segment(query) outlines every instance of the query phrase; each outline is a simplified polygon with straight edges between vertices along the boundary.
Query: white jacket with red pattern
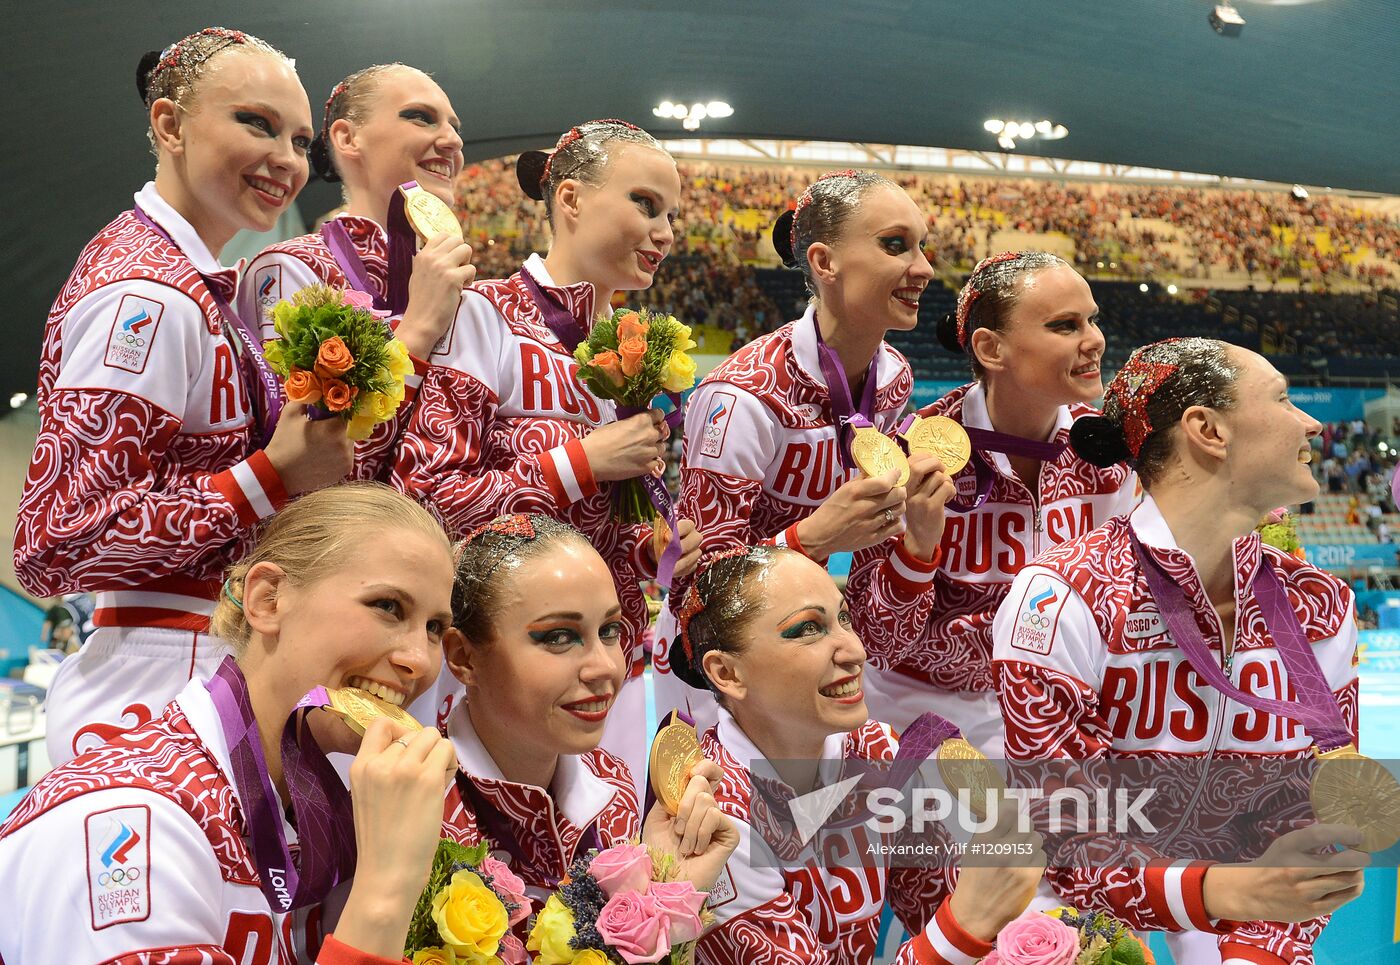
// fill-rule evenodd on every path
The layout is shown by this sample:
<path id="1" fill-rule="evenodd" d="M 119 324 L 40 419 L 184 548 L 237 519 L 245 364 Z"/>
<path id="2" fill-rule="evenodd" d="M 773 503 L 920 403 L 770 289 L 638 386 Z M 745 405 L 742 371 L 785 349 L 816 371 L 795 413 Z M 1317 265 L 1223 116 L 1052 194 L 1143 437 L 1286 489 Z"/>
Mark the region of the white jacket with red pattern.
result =
<path id="1" fill-rule="evenodd" d="M 316 283 L 342 289 L 350 283 L 318 231 L 271 245 L 260 252 L 247 266 L 239 291 L 238 308 L 241 317 L 260 325 L 262 341 L 277 337 L 269 313 L 277 303 Z M 405 378 L 405 396 L 394 418 L 375 426 L 370 436 L 356 444 L 353 479 L 378 479 L 387 477 L 393 461 L 393 449 L 408 418 L 417 390 L 428 367 L 426 362 L 413 357 L 415 372 Z M 379 224 L 370 219 L 341 213 L 335 220 L 345 228 L 355 251 L 362 260 L 374 296 L 384 297 L 387 291 L 387 236 Z"/>
<path id="2" fill-rule="evenodd" d="M 874 665 L 923 681 L 941 690 L 956 692 L 991 692 L 992 620 L 1015 575 L 1040 553 L 1130 510 L 1136 499 L 1136 475 L 1122 465 L 1099 470 L 1066 449 L 1056 461 L 1043 463 L 1035 497 L 1014 474 L 1004 453 L 985 453 L 996 473 L 985 503 L 971 513 L 948 512 L 936 568 L 916 566 L 917 561 L 890 554 L 858 554 L 846 586 L 853 622 Z M 973 383 L 953 391 L 919 412 L 922 416 L 942 415 L 967 426 L 992 430 L 982 385 Z M 1098 411 L 1087 405 L 1061 406 L 1051 441 L 1065 441 L 1074 419 Z M 971 463 L 953 479 L 964 496 L 970 492 L 976 472 Z M 873 597 L 880 605 L 864 604 Z"/>
<path id="3" fill-rule="evenodd" d="M 887 900 L 914 937 L 900 947 L 896 961 L 902 965 L 972 965 L 990 952 L 992 946 L 965 932 L 953 917 L 948 902 L 957 878 L 951 847 L 942 849 L 948 860 L 927 868 L 887 868 L 881 859 L 859 859 L 873 845 L 863 824 L 844 831 L 822 832 L 818 847 L 832 859 L 823 867 L 813 855 L 796 867 L 775 867 L 774 855 L 753 825 L 754 790 L 750 764 L 764 757 L 727 710 L 719 710 L 719 722 L 702 736 L 701 749 L 725 771 L 715 796 L 719 808 L 736 823 L 741 840 L 707 903 L 718 919 L 698 943 L 697 962 L 703 965 L 868 965 L 874 958 L 882 909 Z M 830 735 L 824 743 L 822 761 L 893 761 L 899 744 L 889 726 L 870 720 L 850 733 Z M 947 832 L 939 824 L 929 836 L 934 847 L 948 844 Z"/>
<path id="4" fill-rule="evenodd" d="M 570 523 L 585 534 L 610 567 L 623 610 L 624 651 L 634 660 L 650 618 L 639 583 L 655 571 L 649 552 L 651 526 L 626 526 L 611 519 L 610 489 L 595 482 L 580 440 L 592 430 L 615 419 L 615 403 L 597 398 L 577 380 L 577 362 L 551 332 L 517 274 L 508 280 L 483 282 L 467 289 L 452 328 L 435 352 L 398 450 L 393 485 L 437 510 L 452 533 L 459 536 L 505 513 L 542 513 Z M 553 293 L 587 332 L 594 316 L 594 289 L 590 283 L 556 287 L 536 254 L 523 266 L 545 290 Z"/>
<path id="5" fill-rule="evenodd" d="M 166 230 L 179 248 L 125 211 L 88 243 L 52 308 L 45 331 L 38 390 L 41 424 L 17 516 L 14 559 L 17 578 L 29 592 L 42 597 L 77 591 L 97 592 L 97 626 L 156 626 L 205 631 L 225 567 L 246 550 L 255 524 L 281 507 L 287 496 L 275 469 L 254 440 L 252 402 L 239 370 L 239 345 L 201 277 L 201 271 L 230 303 L 235 297 L 237 271 L 219 266 L 193 228 L 147 184 L 135 198 L 150 218 Z"/>
<path id="6" fill-rule="evenodd" d="M 231 771 L 228 746 L 214 703 L 202 681 L 191 680 L 161 716 L 57 768 L 44 777 L 0 827 L 0 892 L 6 896 L 6 927 L 0 930 L 0 961 L 15 965 L 63 962 L 78 965 L 288 965 L 315 960 L 319 965 L 387 965 L 388 960 L 322 938 L 321 907 L 315 904 L 286 914 L 273 910 L 259 885 L 260 877 L 247 843 L 249 831 L 237 792 L 226 777 Z M 295 843 L 296 831 L 284 821 L 284 834 Z"/>
<path id="7" fill-rule="evenodd" d="M 467 846 L 478 844 L 484 836 L 493 838 L 494 856 L 506 863 L 524 881 L 538 911 L 579 852 L 589 827 L 596 829 L 598 845 L 604 848 L 631 843 L 640 836 L 639 808 L 630 771 L 622 761 L 599 748 L 580 755 L 561 755 L 550 789 L 507 781 L 475 731 L 465 703 L 459 703 L 448 720 L 447 733 L 456 751 L 459 771 L 507 823 L 525 859 L 524 864 L 501 845 L 489 827 L 481 827 L 470 800 L 465 800 L 457 784 L 447 791 L 443 834 Z"/>
<path id="8" fill-rule="evenodd" d="M 1210 650 L 1221 653 L 1221 626 L 1190 557 L 1178 547 L 1156 504 L 1147 497 L 1133 513 L 1055 547 L 1019 573 L 995 620 L 995 665 L 1010 761 L 1067 760 L 1095 763 L 1146 759 L 1248 761 L 1258 768 L 1311 757 L 1312 739 L 1298 723 L 1241 705 L 1213 689 L 1192 670 L 1165 627 L 1131 547 L 1129 528 L 1183 591 Z M 1311 962 L 1311 948 L 1327 918 L 1294 924 L 1213 922 L 1206 917 L 1201 889 L 1210 861 L 1177 859 L 1144 851 L 1129 862 L 1103 861 L 1050 869 L 1048 877 L 1069 904 L 1110 911 L 1136 929 L 1216 931 L 1224 963 Z M 1356 632 L 1353 595 L 1344 582 L 1249 536 L 1234 541 L 1236 627 L 1230 678 L 1242 690 L 1275 699 L 1290 699 L 1288 677 L 1249 588 L 1264 554 L 1272 561 L 1355 740 L 1357 724 Z M 1178 835 L 1184 855 L 1218 854 L 1232 845 L 1231 818 L 1249 807 L 1239 787 L 1214 791 L 1203 782 L 1156 782 L 1163 812 L 1183 816 Z M 1263 845 L 1282 827 L 1261 834 Z"/>

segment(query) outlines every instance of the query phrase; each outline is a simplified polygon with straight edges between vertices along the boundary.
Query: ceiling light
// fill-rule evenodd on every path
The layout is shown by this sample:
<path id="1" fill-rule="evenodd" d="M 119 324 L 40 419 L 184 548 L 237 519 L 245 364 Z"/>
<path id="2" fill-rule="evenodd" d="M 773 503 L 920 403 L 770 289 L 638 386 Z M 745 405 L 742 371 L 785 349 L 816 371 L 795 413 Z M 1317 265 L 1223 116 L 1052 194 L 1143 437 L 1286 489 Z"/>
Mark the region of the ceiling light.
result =
<path id="1" fill-rule="evenodd" d="M 1246 22 L 1237 9 L 1228 3 L 1221 3 L 1215 5 L 1208 17 L 1208 21 L 1213 30 L 1222 36 L 1237 37 L 1241 35 L 1242 29 Z"/>
<path id="2" fill-rule="evenodd" d="M 1167 287 L 1168 294 L 1173 295 L 1177 294 L 1179 290 L 1175 284 L 1169 284 Z"/>
<path id="3" fill-rule="evenodd" d="M 663 100 L 653 110 L 653 114 L 658 117 L 679 120 L 686 130 L 698 130 L 701 121 L 710 118 L 725 118 L 733 115 L 734 109 L 726 102 L 717 100 L 706 103 L 695 103 L 688 106 L 682 103 Z"/>
<path id="4" fill-rule="evenodd" d="M 711 101 L 707 106 L 707 111 L 709 116 L 715 118 L 725 118 L 733 115 L 733 107 L 726 102 L 720 101 Z"/>
<path id="5" fill-rule="evenodd" d="M 26 393 L 16 392 L 10 398 L 10 407 L 14 409 L 18 408 L 28 400 L 28 396 Z"/>
<path id="6" fill-rule="evenodd" d="M 1004 121 L 997 119 L 989 119 L 984 122 L 983 129 L 994 135 L 1001 134 L 1006 125 Z"/>
<path id="7" fill-rule="evenodd" d="M 1068 133 L 1067 127 L 1058 124 L 1053 127 L 1051 133 L 1046 137 L 1049 139 L 1060 139 L 1065 137 Z"/>
<path id="8" fill-rule="evenodd" d="M 1021 139 L 1030 139 L 1036 136 L 1036 129 L 1033 123 L 1027 122 L 1022 122 L 1019 127 Z"/>
<path id="9" fill-rule="evenodd" d="M 997 138 L 997 142 L 999 146 L 1006 150 L 1014 150 L 1016 146 L 1016 141 L 1011 137 L 1006 135 L 1002 135 Z"/>
<path id="10" fill-rule="evenodd" d="M 652 111 L 655 116 L 668 118 L 671 117 L 671 113 L 674 105 L 670 100 L 664 100 Z"/>
<path id="11" fill-rule="evenodd" d="M 1139 291 L 1146 294 L 1149 290 L 1149 286 L 1145 283 L 1141 283 L 1139 286 Z"/>
<path id="12" fill-rule="evenodd" d="M 1053 126 L 1049 120 L 1041 120 L 1034 125 L 1035 131 L 1044 137 L 1052 133 Z"/>

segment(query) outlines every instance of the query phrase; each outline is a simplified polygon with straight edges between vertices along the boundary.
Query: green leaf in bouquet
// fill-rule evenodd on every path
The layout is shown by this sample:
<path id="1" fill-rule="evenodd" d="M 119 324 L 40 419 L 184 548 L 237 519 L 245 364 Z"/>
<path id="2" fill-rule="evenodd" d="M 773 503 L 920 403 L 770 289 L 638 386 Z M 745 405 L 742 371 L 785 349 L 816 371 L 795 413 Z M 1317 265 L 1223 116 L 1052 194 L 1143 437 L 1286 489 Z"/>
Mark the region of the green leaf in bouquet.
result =
<path id="1" fill-rule="evenodd" d="M 1146 965 L 1146 959 L 1141 943 L 1131 934 L 1126 934 L 1112 944 L 1110 962 L 1114 965 Z"/>
<path id="2" fill-rule="evenodd" d="M 414 909 L 405 943 L 405 957 L 411 958 L 416 951 L 441 945 L 442 939 L 432 915 L 433 897 L 446 885 L 457 870 L 478 867 L 490 851 L 489 842 L 483 841 L 474 846 L 466 846 L 447 838 L 441 838 L 434 856 L 427 882 Z"/>

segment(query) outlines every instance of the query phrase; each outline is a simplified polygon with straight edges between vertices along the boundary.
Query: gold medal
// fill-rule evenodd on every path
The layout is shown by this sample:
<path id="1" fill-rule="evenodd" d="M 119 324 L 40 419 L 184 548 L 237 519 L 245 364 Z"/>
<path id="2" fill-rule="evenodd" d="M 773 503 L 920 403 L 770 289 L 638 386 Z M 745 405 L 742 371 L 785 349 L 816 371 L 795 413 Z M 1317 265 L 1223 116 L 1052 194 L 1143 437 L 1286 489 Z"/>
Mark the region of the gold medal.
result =
<path id="1" fill-rule="evenodd" d="M 946 473 L 950 476 L 960 471 L 970 459 L 972 450 L 970 440 L 962 425 L 951 419 L 941 415 L 917 419 L 907 432 L 903 434 L 908 444 L 910 456 L 921 453 L 933 455 L 943 463 Z"/>
<path id="2" fill-rule="evenodd" d="M 419 186 L 405 190 L 402 186 L 398 189 L 404 195 L 405 213 L 410 225 L 422 243 L 426 243 L 436 237 L 446 234 L 460 241 L 464 239 L 461 225 L 451 207 L 436 196 Z"/>
<path id="3" fill-rule="evenodd" d="M 676 816 L 693 768 L 703 757 L 694 727 L 681 721 L 674 710 L 654 739 L 651 747 L 649 761 L 649 778 L 653 792 L 669 813 Z"/>
<path id="4" fill-rule="evenodd" d="M 362 736 L 371 722 L 380 717 L 386 717 L 414 732 L 423 729 L 421 724 L 405 710 L 361 689 L 345 687 L 336 689 L 326 688 L 331 702 L 328 709 L 341 716 L 350 729 Z"/>
<path id="5" fill-rule="evenodd" d="M 980 821 L 985 818 L 989 791 L 995 794 L 1004 790 L 1006 786 L 997 768 L 979 751 L 961 737 L 945 740 L 938 748 L 936 762 L 941 778 L 948 789 L 956 794 L 963 790 L 968 790 L 969 808 Z"/>
<path id="6" fill-rule="evenodd" d="M 658 568 L 663 555 L 672 538 L 672 534 L 670 526 L 666 518 L 657 516 L 653 522 L 653 530 L 651 540 L 651 546 Z"/>
<path id="7" fill-rule="evenodd" d="M 1312 777 L 1310 797 L 1316 817 L 1323 823 L 1348 825 L 1361 831 L 1363 838 L 1360 849 L 1371 854 L 1388 849 L 1400 841 L 1400 787 L 1395 778 L 1383 765 L 1361 754 L 1351 744 L 1325 753 L 1317 753 L 1319 763 Z"/>
<path id="8" fill-rule="evenodd" d="M 896 442 L 873 427 L 856 428 L 851 444 L 851 454 L 858 467 L 868 477 L 882 476 L 894 468 L 900 472 L 895 486 L 904 486 L 909 480 L 909 468 L 907 458 Z"/>

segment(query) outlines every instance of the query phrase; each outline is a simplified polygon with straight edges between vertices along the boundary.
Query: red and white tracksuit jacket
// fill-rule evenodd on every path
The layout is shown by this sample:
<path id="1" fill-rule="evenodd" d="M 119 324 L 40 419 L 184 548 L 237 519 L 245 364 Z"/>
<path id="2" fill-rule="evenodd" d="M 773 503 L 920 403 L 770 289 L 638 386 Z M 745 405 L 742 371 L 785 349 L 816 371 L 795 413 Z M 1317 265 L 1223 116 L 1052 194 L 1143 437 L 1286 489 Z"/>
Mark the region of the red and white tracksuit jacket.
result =
<path id="1" fill-rule="evenodd" d="M 1311 756 L 1312 739 L 1298 723 L 1240 705 L 1210 687 L 1192 670 L 1166 629 L 1131 548 L 1129 527 L 1185 594 L 1208 647 L 1221 652 L 1221 626 L 1190 557 L 1177 546 L 1156 504 L 1147 497 L 1133 513 L 1061 544 L 1018 573 L 994 623 L 995 669 L 1007 729 L 1006 750 L 1010 761 L 1066 760 L 1093 763 L 1134 760 L 1250 762 L 1257 766 Z M 1137 929 L 1216 932 L 1224 963 L 1312 962 L 1311 949 L 1327 918 L 1296 924 L 1212 921 L 1206 917 L 1201 890 L 1209 861 L 1179 861 L 1140 846 L 1130 861 L 1089 861 L 1077 867 L 1050 867 L 1048 879 L 1069 904 L 1109 911 Z M 1236 626 L 1230 677 L 1239 689 L 1276 699 L 1290 697 L 1287 676 L 1249 587 L 1265 553 L 1270 557 L 1352 733 L 1356 737 L 1358 684 L 1353 594 L 1343 581 L 1265 545 L 1253 533 L 1234 542 Z M 1243 806 L 1237 790 L 1213 790 L 1202 780 L 1158 781 L 1155 790 L 1161 812 L 1180 816 L 1182 855 L 1221 854 L 1235 839 L 1230 821 Z M 1261 832 L 1260 848 L 1284 829 Z"/>
<path id="2" fill-rule="evenodd" d="M 314 232 L 271 245 L 258 254 L 247 266 L 239 290 L 238 311 L 244 319 L 259 323 L 263 341 L 277 337 L 268 313 L 277 303 L 316 283 L 342 289 L 351 285 L 320 234 Z M 393 449 L 407 421 L 417 391 L 428 368 L 427 362 L 413 357 L 415 372 L 405 378 L 405 396 L 394 418 L 375 426 L 370 436 L 356 444 L 353 479 L 381 479 L 387 477 L 393 463 Z M 345 229 L 364 265 L 374 296 L 385 296 L 387 287 L 387 236 L 379 224 L 370 219 L 341 213 L 336 219 Z"/>
<path id="3" fill-rule="evenodd" d="M 19 583 L 38 597 L 85 590 L 98 594 L 94 639 L 61 669 L 49 701 L 50 758 L 59 763 L 77 754 L 75 731 L 94 723 L 97 744 L 122 728 L 104 725 L 149 721 L 197 671 L 213 672 L 224 652 L 206 633 L 225 567 L 246 551 L 256 523 L 281 507 L 288 497 L 265 452 L 255 447 L 252 404 L 240 374 L 237 340 L 220 314 L 200 272 L 232 302 L 238 273 L 219 265 L 191 226 L 148 183 L 135 199 L 178 247 L 125 211 L 86 246 L 48 316 L 39 376 L 40 430 L 17 515 L 14 561 Z M 166 666 L 126 677 L 115 664 L 143 648 L 160 650 Z"/>
<path id="4" fill-rule="evenodd" d="M 226 777 L 231 771 L 228 747 L 212 700 L 202 681 L 190 681 L 161 716 L 48 773 L 0 827 L 0 892 L 6 896 L 8 925 L 0 931 L 0 961 L 12 965 L 46 965 L 57 961 L 79 965 L 291 965 L 314 960 L 322 965 L 384 965 L 389 961 L 322 938 L 321 907 L 314 905 L 286 914 L 274 911 L 259 887 L 259 875 L 247 844 L 248 830 L 237 793 Z M 296 831 L 284 821 L 284 832 L 293 843 Z"/>
<path id="5" fill-rule="evenodd" d="M 447 791 L 443 835 L 470 847 L 489 837 L 496 849 L 492 855 L 505 863 L 523 880 L 538 912 L 579 853 L 588 828 L 596 828 L 598 845 L 604 848 L 633 843 L 640 835 L 640 813 L 632 776 L 625 763 L 599 748 L 582 755 L 561 755 L 550 789 L 507 781 L 474 730 L 465 701 L 457 704 L 447 723 L 447 733 L 456 751 L 460 771 L 507 824 L 525 859 L 524 865 L 505 848 L 491 827 L 480 827 L 472 803 L 464 798 L 456 783 Z M 518 927 L 517 935 L 523 941 L 528 937 L 527 922 Z"/>
<path id="6" fill-rule="evenodd" d="M 902 965 L 973 965 L 993 948 L 964 931 L 953 917 L 947 901 L 956 882 L 956 863 L 951 859 L 926 868 L 886 868 L 883 858 L 856 859 L 872 845 L 866 826 L 822 834 L 818 846 L 831 862 L 821 866 L 813 855 L 792 867 L 763 867 L 778 863 L 753 823 L 754 790 L 750 764 L 764 757 L 727 711 L 720 709 L 719 722 L 701 737 L 704 755 L 720 764 L 725 774 L 715 794 L 718 807 L 737 824 L 741 840 L 707 903 L 718 919 L 698 943 L 697 962 L 703 965 L 788 965 L 868 965 L 874 958 L 882 909 L 887 900 L 914 937 L 900 947 L 897 960 Z M 822 759 L 836 764 L 842 760 L 891 761 L 899 746 L 889 726 L 870 721 L 850 733 L 830 735 L 824 744 Z M 948 834 L 941 824 L 925 837 L 947 845 Z M 767 861 L 754 861 L 751 856 L 765 852 Z"/>
<path id="7" fill-rule="evenodd" d="M 707 375 L 688 402 L 679 516 L 692 519 L 703 534 L 706 552 L 747 544 L 778 544 L 801 551 L 795 525 L 810 515 L 843 484 L 860 473 L 843 470 L 837 454 L 836 428 L 826 381 L 819 363 L 813 307 L 800 318 L 747 344 Z M 893 434 L 912 392 L 912 371 L 902 355 L 882 341 L 877 354 L 875 424 L 882 432 Z M 859 553 L 857 557 L 873 556 L 870 607 L 886 605 L 883 593 L 890 581 L 917 579 L 930 565 L 905 552 L 899 539 Z M 656 663 L 664 669 L 668 660 L 663 650 Z"/>
<path id="8" fill-rule="evenodd" d="M 435 352 L 398 450 L 392 484 L 438 511 L 449 531 L 458 536 L 505 513 L 542 513 L 578 527 L 610 566 L 623 612 L 624 648 L 630 663 L 639 659 L 639 648 L 650 618 L 639 581 L 655 573 L 649 550 L 652 529 L 649 525 L 624 526 L 611 519 L 610 489 L 595 482 L 580 440 L 592 430 L 615 419 L 615 403 L 597 398 L 577 380 L 577 363 L 546 325 L 517 274 L 508 280 L 481 282 L 467 289 L 452 328 Z M 549 277 L 541 258 L 534 254 L 523 266 L 543 289 L 555 295 L 587 332 L 594 316 L 594 288 L 589 282 L 559 288 Z M 421 718 L 431 706 L 440 725 L 461 695 L 461 684 L 445 673 L 427 706 L 420 701 L 413 711 Z"/>
<path id="9" fill-rule="evenodd" d="M 1034 496 L 1013 472 L 1005 454 L 985 453 L 996 474 L 984 504 L 970 513 L 947 512 L 937 569 L 900 566 L 898 556 L 865 554 L 854 559 L 846 590 L 855 627 L 882 679 L 890 681 L 890 688 L 916 695 L 932 690 L 962 694 L 988 694 L 994 689 L 991 665 L 993 616 L 1017 573 L 1042 552 L 1130 510 L 1136 498 L 1136 476 L 1124 466 L 1097 469 L 1066 449 L 1056 461 L 1042 463 L 1038 491 Z M 982 385 L 973 383 L 953 391 L 919 412 L 923 416 L 943 415 L 969 427 L 992 429 Z M 1051 441 L 1064 441 L 1075 418 L 1097 411 L 1087 405 L 1061 406 Z M 970 735 L 986 729 L 984 721 L 959 719 L 956 704 L 936 708 Z M 971 464 L 953 479 L 965 495 L 971 491 L 976 472 Z M 888 717 L 895 726 L 905 726 L 920 707 L 912 706 Z M 884 717 L 887 711 L 877 698 L 871 712 Z M 986 697 L 986 713 L 995 714 L 995 701 Z"/>

